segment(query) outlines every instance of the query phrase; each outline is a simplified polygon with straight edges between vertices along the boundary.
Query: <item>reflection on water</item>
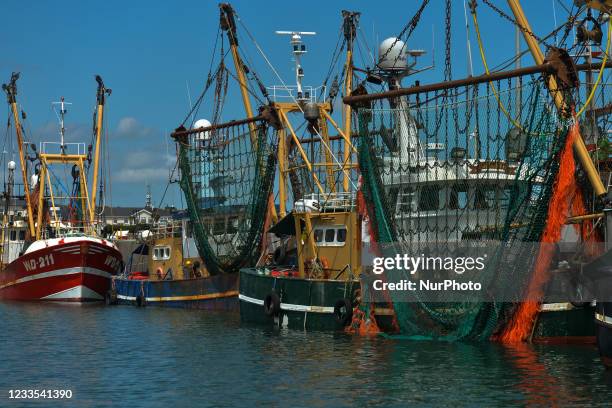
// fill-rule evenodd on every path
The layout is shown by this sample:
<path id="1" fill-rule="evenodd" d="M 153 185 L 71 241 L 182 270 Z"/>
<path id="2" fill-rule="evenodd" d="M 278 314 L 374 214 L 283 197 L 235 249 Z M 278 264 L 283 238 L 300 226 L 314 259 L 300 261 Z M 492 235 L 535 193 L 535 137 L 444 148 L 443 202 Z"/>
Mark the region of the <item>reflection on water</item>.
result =
<path id="1" fill-rule="evenodd" d="M 235 314 L 170 309 L 37 304 L 33 303 L 0 303 L 0 351 L 3 361 L 0 367 L 0 407 L 8 404 L 8 388 L 72 388 L 74 402 L 81 406 L 128 406 L 132 407 L 185 406 L 378 406 L 525 406 L 610 405 L 612 398 L 612 373 L 605 373 L 594 348 L 571 346 L 528 346 L 504 347 L 497 344 L 462 344 L 361 338 L 338 334 L 275 330 L 242 325 Z M 39 402 L 32 406 L 50 406 Z"/>

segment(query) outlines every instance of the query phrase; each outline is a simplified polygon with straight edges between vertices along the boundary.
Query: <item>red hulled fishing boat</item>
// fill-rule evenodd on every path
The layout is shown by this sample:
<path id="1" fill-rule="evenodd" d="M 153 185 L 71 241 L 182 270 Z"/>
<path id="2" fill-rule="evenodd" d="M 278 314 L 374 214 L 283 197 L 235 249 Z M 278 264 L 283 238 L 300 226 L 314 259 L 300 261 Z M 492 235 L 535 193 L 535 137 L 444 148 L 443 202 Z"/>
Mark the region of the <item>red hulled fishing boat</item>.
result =
<path id="1" fill-rule="evenodd" d="M 8 85 L 3 85 L 12 113 L 23 180 L 23 199 L 27 211 L 19 211 L 24 205 L 12 204 L 16 163 L 8 163 L 8 190 L 5 194 L 2 228 L 2 260 L 0 274 L 0 299 L 17 300 L 43 300 L 83 302 L 103 299 L 110 286 L 110 279 L 122 269 L 122 256 L 114 243 L 98 237 L 96 233 L 96 187 L 98 182 L 100 142 L 105 95 L 111 94 L 98 75 L 97 110 L 94 119 L 94 146 L 85 147 L 84 143 L 64 143 L 64 117 L 68 103 L 62 99 L 57 104 L 61 139 L 59 143 L 41 143 L 39 148 L 25 143 L 16 101 L 18 74 L 14 73 Z M 72 177 L 71 181 L 63 183 L 52 169 L 53 165 L 72 166 L 71 172 L 63 172 L 66 178 Z M 58 188 L 72 184 L 72 190 L 69 194 L 53 195 Z M 14 228 L 20 224 L 28 224 L 17 234 Z M 92 174 L 91 191 L 88 191 L 88 174 Z M 62 209 L 68 209 L 68 213 L 62 220 Z M 18 235 L 24 238 L 20 241 L 15 239 Z"/>

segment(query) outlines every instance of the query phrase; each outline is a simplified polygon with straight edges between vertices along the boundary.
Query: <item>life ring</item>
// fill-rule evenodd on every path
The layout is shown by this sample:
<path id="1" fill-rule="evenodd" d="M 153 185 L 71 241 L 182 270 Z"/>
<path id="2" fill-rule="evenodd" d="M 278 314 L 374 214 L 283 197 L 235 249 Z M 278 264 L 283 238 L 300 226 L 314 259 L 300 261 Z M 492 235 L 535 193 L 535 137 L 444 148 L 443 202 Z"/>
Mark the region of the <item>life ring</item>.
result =
<path id="1" fill-rule="evenodd" d="M 337 323 L 344 327 L 350 323 L 352 319 L 353 311 L 352 302 L 347 298 L 343 298 L 345 299 L 340 299 L 335 303 L 334 308 L 334 316 Z"/>
<path id="2" fill-rule="evenodd" d="M 116 305 L 118 302 L 117 294 L 116 290 L 112 289 L 111 289 L 106 292 L 105 297 L 105 301 L 106 305 Z"/>
<path id="3" fill-rule="evenodd" d="M 272 317 L 278 316 L 280 312 L 280 298 L 276 292 L 273 291 L 268 294 L 264 300 L 263 309 L 264 307 L 264 312 L 267 316 Z"/>
<path id="4" fill-rule="evenodd" d="M 138 295 L 136 298 L 135 305 L 138 307 L 145 307 L 146 305 L 146 299 L 144 295 Z"/>

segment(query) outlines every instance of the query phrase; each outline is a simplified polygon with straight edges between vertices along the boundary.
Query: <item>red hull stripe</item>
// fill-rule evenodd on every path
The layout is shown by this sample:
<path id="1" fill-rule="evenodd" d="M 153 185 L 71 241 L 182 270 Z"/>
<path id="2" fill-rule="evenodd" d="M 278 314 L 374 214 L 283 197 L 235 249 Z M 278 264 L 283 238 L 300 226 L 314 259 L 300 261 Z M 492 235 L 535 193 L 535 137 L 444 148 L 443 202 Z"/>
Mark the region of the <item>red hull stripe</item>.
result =
<path id="1" fill-rule="evenodd" d="M 0 286 L 0 289 L 2 289 L 15 285 L 30 281 L 52 277 L 69 275 L 78 274 L 93 275 L 100 276 L 105 278 L 110 279 L 112 275 L 105 271 L 98 269 L 90 267 L 73 267 L 71 268 L 67 268 L 50 271 L 27 276 L 5 284 Z"/>

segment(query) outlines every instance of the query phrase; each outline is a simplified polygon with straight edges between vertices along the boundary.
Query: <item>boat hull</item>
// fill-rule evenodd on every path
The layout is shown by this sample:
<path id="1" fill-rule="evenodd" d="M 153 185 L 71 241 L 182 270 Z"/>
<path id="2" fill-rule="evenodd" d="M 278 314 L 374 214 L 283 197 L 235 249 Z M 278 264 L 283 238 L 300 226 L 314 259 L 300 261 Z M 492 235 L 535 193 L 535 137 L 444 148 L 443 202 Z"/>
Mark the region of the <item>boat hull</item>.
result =
<path id="1" fill-rule="evenodd" d="M 103 300 L 105 294 L 109 289 L 111 276 L 121 270 L 122 264 L 121 255 L 114 245 L 106 241 L 89 237 L 84 239 L 76 238 L 58 239 L 34 242 L 41 248 L 26 253 L 7 265 L 5 269 L 0 272 L 0 299 L 33 301 L 34 300 L 82 302 Z"/>
<path id="2" fill-rule="evenodd" d="M 277 326 L 300 330 L 329 331 L 343 330 L 345 326 L 338 321 L 334 313 L 334 307 L 337 301 L 344 299 L 354 299 L 360 287 L 359 281 L 344 281 L 307 279 L 259 274 L 254 268 L 245 268 L 240 271 L 240 314 L 242 322 L 271 326 Z M 280 299 L 280 309 L 278 314 L 270 316 L 265 313 L 264 304 L 265 298 L 274 291 Z"/>
<path id="3" fill-rule="evenodd" d="M 608 369 L 612 369 L 612 302 L 602 302 L 597 305 L 595 318 L 596 328 L 597 344 L 602 361 Z"/>
<path id="4" fill-rule="evenodd" d="M 238 311 L 238 274 L 225 274 L 207 277 L 177 280 L 134 280 L 123 277 L 115 277 L 112 282 L 112 287 L 115 292 L 118 303 L 126 305 L 153 306 L 196 309 L 234 311 Z"/>
<path id="5" fill-rule="evenodd" d="M 574 306 L 570 303 L 554 303 L 552 304 L 543 304 L 537 318 L 531 339 L 532 343 L 561 344 L 595 344 L 595 339 L 596 329 L 593 320 L 594 307 L 588 305 L 581 307 Z"/>

